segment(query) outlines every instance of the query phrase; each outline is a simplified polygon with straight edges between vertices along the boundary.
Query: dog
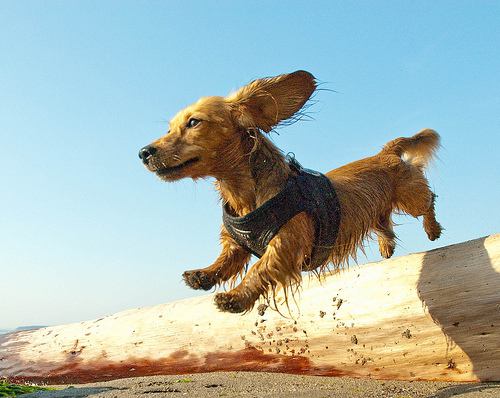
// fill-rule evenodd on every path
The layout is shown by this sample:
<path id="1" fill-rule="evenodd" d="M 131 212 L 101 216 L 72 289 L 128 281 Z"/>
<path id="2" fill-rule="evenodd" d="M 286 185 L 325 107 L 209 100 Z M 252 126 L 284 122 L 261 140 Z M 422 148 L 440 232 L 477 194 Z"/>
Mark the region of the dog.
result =
<path id="1" fill-rule="evenodd" d="M 147 169 L 165 181 L 174 181 L 188 177 L 193 179 L 213 177 L 223 203 L 235 216 L 246 216 L 281 192 L 297 171 L 267 136 L 275 127 L 299 119 L 305 106 L 318 86 L 315 77 L 307 71 L 297 71 L 292 73 L 255 80 L 227 97 L 203 97 L 177 114 L 171 121 L 168 133 L 140 150 L 139 156 Z M 423 171 L 439 147 L 440 137 L 434 130 L 425 129 L 410 138 L 401 137 L 387 143 L 378 154 L 340 167 L 325 174 L 334 190 L 340 207 L 340 217 L 335 241 L 329 249 L 327 261 L 316 268 L 316 273 L 333 264 L 336 268 L 342 267 L 372 233 L 376 233 L 381 257 L 391 258 L 396 245 L 391 216 L 393 212 L 405 213 L 415 217 L 423 216 L 423 227 L 429 239 L 434 240 L 440 237 L 443 227 L 436 221 L 434 205 L 436 196 L 430 189 Z M 218 258 L 208 267 L 184 272 L 183 277 L 187 285 L 194 289 L 208 290 L 217 285 L 229 283 L 231 290 L 215 294 L 215 305 L 222 311 L 237 313 L 250 311 L 261 296 L 267 299 L 281 288 L 285 293 L 300 286 L 303 270 L 312 271 L 307 264 L 315 245 L 315 227 L 313 217 L 306 212 L 300 212 L 287 221 L 271 239 L 261 257 L 247 270 L 252 253 L 235 239 L 223 225 L 220 236 L 222 250 Z"/>

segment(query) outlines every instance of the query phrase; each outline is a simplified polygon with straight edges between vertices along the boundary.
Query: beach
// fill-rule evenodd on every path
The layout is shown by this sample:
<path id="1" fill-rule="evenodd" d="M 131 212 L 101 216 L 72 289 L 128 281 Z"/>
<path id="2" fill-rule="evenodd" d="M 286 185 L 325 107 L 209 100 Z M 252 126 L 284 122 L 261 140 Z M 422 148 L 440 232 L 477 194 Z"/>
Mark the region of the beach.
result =
<path id="1" fill-rule="evenodd" d="M 178 397 L 182 396 L 193 397 L 264 397 L 291 398 L 295 397 L 314 398 L 330 397 L 343 398 L 366 397 L 397 398 L 445 398 L 455 396 L 463 398 L 496 398 L 500 397 L 500 383 L 460 383 L 378 380 L 343 377 L 330 377 L 308 376 L 261 372 L 215 372 L 207 373 L 167 376 L 136 377 L 89 384 L 57 386 L 55 391 L 46 391 L 25 395 L 24 398 L 82 398 L 86 397 L 119 398 L 129 398 L 145 395 L 149 397 Z"/>

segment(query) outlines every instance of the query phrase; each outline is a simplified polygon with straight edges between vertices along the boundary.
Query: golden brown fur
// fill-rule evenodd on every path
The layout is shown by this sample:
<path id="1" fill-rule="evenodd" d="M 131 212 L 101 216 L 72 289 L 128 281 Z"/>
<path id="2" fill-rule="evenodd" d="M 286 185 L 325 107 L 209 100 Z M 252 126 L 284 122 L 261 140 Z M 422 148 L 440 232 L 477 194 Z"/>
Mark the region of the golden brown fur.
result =
<path id="1" fill-rule="evenodd" d="M 196 178 L 214 176 L 222 199 L 239 216 L 247 214 L 278 193 L 292 173 L 283 155 L 264 134 L 279 124 L 296 118 L 316 88 L 315 78 L 305 70 L 255 81 L 227 97 L 206 97 L 178 113 L 171 121 L 169 133 L 141 151 L 141 156 L 148 169 L 167 182 L 187 177 Z M 410 138 L 398 138 L 386 144 L 377 155 L 345 165 L 326 174 L 335 188 L 341 205 L 341 218 L 338 236 L 330 255 L 330 261 L 334 267 L 341 267 L 354 254 L 371 231 L 377 233 L 381 255 L 387 258 L 393 254 L 395 243 L 391 214 L 395 211 L 407 213 L 415 217 L 422 216 L 424 229 L 431 240 L 438 239 L 442 229 L 435 219 L 433 194 L 423 173 L 423 169 L 439 145 L 439 136 L 434 130 L 426 129 Z M 223 226 L 221 233 L 221 254 L 210 267 L 184 272 L 184 279 L 191 288 L 207 290 L 218 284 L 230 283 L 233 288 L 227 292 L 216 294 L 215 303 L 222 311 L 241 312 L 251 309 L 259 296 L 267 297 L 281 287 L 286 293 L 300 285 L 302 271 L 307 270 L 305 259 L 310 256 L 314 241 L 313 220 L 305 213 L 300 213 L 285 224 L 270 242 L 264 255 L 244 274 L 251 255 L 233 240 Z M 234 287 L 237 277 L 242 277 L 241 283 Z"/>

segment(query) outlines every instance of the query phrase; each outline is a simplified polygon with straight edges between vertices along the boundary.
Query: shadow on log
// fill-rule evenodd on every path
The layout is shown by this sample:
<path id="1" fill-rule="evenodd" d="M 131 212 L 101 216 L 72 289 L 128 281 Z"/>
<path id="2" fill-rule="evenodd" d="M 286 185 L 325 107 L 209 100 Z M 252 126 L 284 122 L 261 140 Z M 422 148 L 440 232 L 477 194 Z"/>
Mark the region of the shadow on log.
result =
<path id="1" fill-rule="evenodd" d="M 499 380 L 500 354 L 500 274 L 493 266 L 493 261 L 485 247 L 485 237 L 466 243 L 460 250 L 456 250 L 446 253 L 440 250 L 436 250 L 425 253 L 421 272 L 418 284 L 418 293 L 433 320 L 440 326 L 444 334 L 448 337 L 449 349 L 457 344 L 471 362 L 472 368 L 471 372 L 481 380 Z M 449 354 L 448 367 L 452 369 L 456 367 L 458 359 Z M 440 266 L 446 259 L 446 267 Z M 498 258 L 496 258 L 497 266 L 498 270 Z"/>
<path id="2" fill-rule="evenodd" d="M 264 312 L 255 310 L 243 316 L 218 312 L 210 295 L 145 308 L 133 309 L 95 320 L 16 333 L 0 336 L 0 375 L 16 381 L 32 381 L 54 383 L 78 383 L 136 376 L 191 373 L 227 370 L 265 371 L 328 376 L 347 376 L 405 380 L 490 381 L 500 380 L 500 234 L 423 253 L 419 253 L 352 268 L 339 274 L 326 276 L 322 281 L 306 277 L 299 302 L 300 316 L 295 319 L 288 319 L 269 309 Z"/>

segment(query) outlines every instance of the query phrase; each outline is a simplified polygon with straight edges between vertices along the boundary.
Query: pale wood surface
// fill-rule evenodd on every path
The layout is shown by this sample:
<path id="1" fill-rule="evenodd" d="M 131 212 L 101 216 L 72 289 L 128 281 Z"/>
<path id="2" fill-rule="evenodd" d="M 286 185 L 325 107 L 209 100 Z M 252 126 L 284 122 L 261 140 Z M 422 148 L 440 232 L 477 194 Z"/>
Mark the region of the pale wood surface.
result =
<path id="1" fill-rule="evenodd" d="M 269 308 L 262 317 L 256 310 L 243 316 L 218 312 L 213 304 L 211 295 L 121 312 L 101 319 L 0 336 L 0 376 L 18 379 L 51 382 L 81 382 L 153 374 L 173 374 L 222 370 L 249 370 L 410 380 L 477 381 L 500 380 L 500 234 L 423 253 L 419 253 L 352 268 L 337 275 L 329 275 L 322 281 L 306 278 L 298 302 L 300 314 L 296 321 L 284 318 Z"/>

